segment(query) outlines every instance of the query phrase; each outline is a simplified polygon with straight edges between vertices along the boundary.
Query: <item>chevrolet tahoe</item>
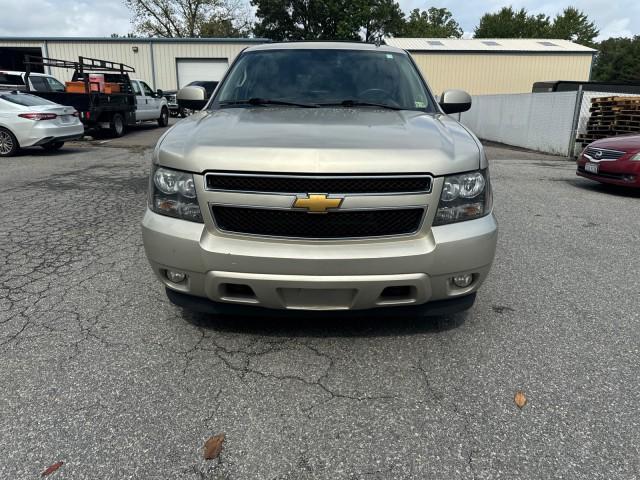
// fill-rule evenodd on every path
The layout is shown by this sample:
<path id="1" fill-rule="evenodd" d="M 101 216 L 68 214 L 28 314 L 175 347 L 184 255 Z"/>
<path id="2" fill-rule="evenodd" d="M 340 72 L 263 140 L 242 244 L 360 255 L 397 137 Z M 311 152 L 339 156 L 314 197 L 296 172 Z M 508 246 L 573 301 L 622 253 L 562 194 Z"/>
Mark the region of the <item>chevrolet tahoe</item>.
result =
<path id="1" fill-rule="evenodd" d="M 270 43 L 245 49 L 235 60 L 211 99 L 201 87 L 184 87 L 177 96 L 203 109 L 173 126 L 159 140 L 153 152 L 148 205 L 142 224 L 145 253 L 172 302 L 188 309 L 213 313 L 277 310 L 328 311 L 406 308 L 426 314 L 444 314 L 468 309 L 489 272 L 495 253 L 497 234 L 487 159 L 477 138 L 449 114 L 470 109 L 471 97 L 461 90 L 446 90 L 437 101 L 407 51 L 387 46 L 355 43 Z"/>

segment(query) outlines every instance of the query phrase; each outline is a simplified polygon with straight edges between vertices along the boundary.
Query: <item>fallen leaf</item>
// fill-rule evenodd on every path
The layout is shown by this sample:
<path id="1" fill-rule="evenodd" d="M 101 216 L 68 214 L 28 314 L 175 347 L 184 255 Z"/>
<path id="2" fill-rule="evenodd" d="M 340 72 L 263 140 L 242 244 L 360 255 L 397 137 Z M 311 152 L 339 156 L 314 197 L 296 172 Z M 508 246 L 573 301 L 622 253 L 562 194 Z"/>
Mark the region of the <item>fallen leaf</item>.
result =
<path id="1" fill-rule="evenodd" d="M 42 477 L 47 476 L 53 473 L 59 469 L 64 463 L 65 462 L 60 461 L 53 464 L 44 470 L 41 475 Z"/>
<path id="2" fill-rule="evenodd" d="M 518 390 L 515 394 L 514 399 L 514 401 L 517 407 L 521 409 L 526 405 L 527 401 L 527 399 L 523 391 Z"/>
<path id="3" fill-rule="evenodd" d="M 221 433 L 209 438 L 204 445 L 204 458 L 207 460 L 211 460 L 217 458 L 221 452 L 223 443 L 225 439 L 225 433 Z"/>

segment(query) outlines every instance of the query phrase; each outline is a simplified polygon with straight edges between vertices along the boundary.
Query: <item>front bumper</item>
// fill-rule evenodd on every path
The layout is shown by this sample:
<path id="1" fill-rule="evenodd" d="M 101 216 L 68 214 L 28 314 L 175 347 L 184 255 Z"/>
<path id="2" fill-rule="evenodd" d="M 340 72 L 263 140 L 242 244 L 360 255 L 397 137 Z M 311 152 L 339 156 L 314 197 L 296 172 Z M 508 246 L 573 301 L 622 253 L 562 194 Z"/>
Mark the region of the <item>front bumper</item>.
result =
<path id="1" fill-rule="evenodd" d="M 212 233 L 204 225 L 162 216 L 147 210 L 143 220 L 143 238 L 147 256 L 158 278 L 171 290 L 211 301 L 289 310 L 351 310 L 418 305 L 433 301 L 460 298 L 476 292 L 488 274 L 495 252 L 497 236 L 497 224 L 492 214 L 476 220 L 431 228 L 427 233 L 415 237 L 354 241 L 301 241 L 227 236 Z M 473 282 L 466 288 L 455 287 L 451 279 L 453 275 L 473 274 Z M 168 281 L 166 274 L 167 269 L 187 274 L 187 279 L 179 284 Z"/>
<path id="2" fill-rule="evenodd" d="M 585 166 L 588 160 L 583 154 L 577 161 L 576 175 L 600 182 L 615 185 L 626 187 L 640 188 L 640 161 L 633 161 L 626 157 L 617 160 L 609 161 L 598 161 L 598 174 L 589 173 L 585 171 Z"/>

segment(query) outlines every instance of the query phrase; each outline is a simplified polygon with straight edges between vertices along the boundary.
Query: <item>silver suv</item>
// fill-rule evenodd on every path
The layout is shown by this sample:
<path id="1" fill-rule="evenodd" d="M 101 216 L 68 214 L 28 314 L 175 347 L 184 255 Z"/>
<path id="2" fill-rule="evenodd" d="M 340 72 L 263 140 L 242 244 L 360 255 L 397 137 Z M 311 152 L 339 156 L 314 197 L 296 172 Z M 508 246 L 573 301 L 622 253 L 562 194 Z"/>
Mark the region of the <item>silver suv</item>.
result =
<path id="1" fill-rule="evenodd" d="M 493 262 L 497 237 L 487 160 L 477 138 L 448 114 L 469 109 L 470 95 L 458 90 L 445 91 L 438 104 L 408 53 L 388 46 L 340 43 L 265 44 L 247 49 L 236 59 L 210 101 L 201 87 L 185 87 L 178 97 L 204 109 L 175 125 L 159 141 L 153 153 L 148 208 L 143 220 L 143 238 L 148 259 L 172 302 L 190 309 L 214 313 L 258 311 L 258 307 L 285 310 L 350 310 L 394 307 L 440 314 L 469 309 Z"/>

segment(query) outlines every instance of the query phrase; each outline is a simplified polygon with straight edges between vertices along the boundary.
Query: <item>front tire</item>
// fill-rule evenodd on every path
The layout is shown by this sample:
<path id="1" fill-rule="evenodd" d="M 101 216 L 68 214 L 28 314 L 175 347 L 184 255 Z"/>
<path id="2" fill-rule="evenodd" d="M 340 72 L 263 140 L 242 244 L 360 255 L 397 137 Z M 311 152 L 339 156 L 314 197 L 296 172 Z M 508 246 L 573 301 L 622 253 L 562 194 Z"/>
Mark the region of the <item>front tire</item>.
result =
<path id="1" fill-rule="evenodd" d="M 10 157 L 14 155 L 20 149 L 19 144 L 16 138 L 10 130 L 4 128 L 0 128 L 0 157 Z"/>
<path id="2" fill-rule="evenodd" d="M 121 114 L 117 113 L 113 115 L 110 124 L 110 131 L 114 137 L 122 137 L 125 132 L 125 123 L 124 118 Z"/>
<path id="3" fill-rule="evenodd" d="M 63 141 L 60 141 L 56 142 L 52 142 L 41 146 L 45 151 L 49 151 L 50 152 L 60 150 L 64 144 L 64 142 Z"/>
<path id="4" fill-rule="evenodd" d="M 161 127 L 165 127 L 168 125 L 169 121 L 169 112 L 167 108 L 163 107 L 161 111 L 161 115 L 158 119 L 158 126 Z"/>

